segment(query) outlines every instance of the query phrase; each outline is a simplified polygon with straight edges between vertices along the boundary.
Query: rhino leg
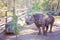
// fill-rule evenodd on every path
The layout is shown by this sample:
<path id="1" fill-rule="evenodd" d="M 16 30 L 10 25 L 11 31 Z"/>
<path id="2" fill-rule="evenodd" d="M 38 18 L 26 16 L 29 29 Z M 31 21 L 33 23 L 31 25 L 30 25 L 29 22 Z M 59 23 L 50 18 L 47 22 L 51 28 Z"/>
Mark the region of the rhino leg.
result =
<path id="1" fill-rule="evenodd" d="M 54 23 L 54 19 L 50 24 L 50 32 L 49 30 L 50 34 L 52 32 L 52 28 Z"/>
<path id="2" fill-rule="evenodd" d="M 39 36 L 41 33 L 41 28 L 38 28 L 39 32 L 38 33 Z"/>
<path id="3" fill-rule="evenodd" d="M 46 26 L 45 32 L 45 36 L 46 34 L 47 36 L 48 26 Z"/>
<path id="4" fill-rule="evenodd" d="M 54 23 L 50 24 L 50 32 L 49 30 L 50 34 L 52 32 L 52 28 L 53 24 Z"/>
<path id="5" fill-rule="evenodd" d="M 39 32 L 38 33 L 39 36 L 41 34 L 41 30 L 40 25 L 39 25 L 35 23 L 36 27 L 37 27 Z"/>
<path id="6" fill-rule="evenodd" d="M 42 26 L 43 35 L 47 35 L 45 28 L 45 26 Z"/>
<path id="7" fill-rule="evenodd" d="M 48 30 L 48 26 L 46 26 L 46 33 Z"/>

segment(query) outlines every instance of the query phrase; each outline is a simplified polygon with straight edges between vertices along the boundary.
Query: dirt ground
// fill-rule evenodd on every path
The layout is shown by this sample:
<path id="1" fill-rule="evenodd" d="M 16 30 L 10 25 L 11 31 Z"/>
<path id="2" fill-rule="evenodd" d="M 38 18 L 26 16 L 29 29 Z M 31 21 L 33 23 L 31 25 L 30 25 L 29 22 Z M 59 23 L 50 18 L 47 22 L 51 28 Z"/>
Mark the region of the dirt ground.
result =
<path id="1" fill-rule="evenodd" d="M 16 39 L 16 35 L 8 35 L 0 34 L 0 40 L 60 40 L 60 19 L 57 19 L 54 24 L 53 27 L 52 33 L 50 33 L 48 32 L 47 36 L 43 36 L 41 33 L 41 35 L 37 35 L 38 33 L 38 31 L 35 25 L 33 24 L 26 27 L 21 30 L 20 29 L 20 33 L 17 37 Z"/>
<path id="2" fill-rule="evenodd" d="M 38 30 L 37 30 L 35 25 L 33 24 L 27 27 L 22 31 L 21 30 L 21 34 L 20 39 L 23 40 L 60 40 L 60 20 L 59 22 L 60 19 L 55 20 L 55 24 L 54 22 L 52 33 L 50 33 L 48 32 L 47 36 L 45 36 L 41 34 L 42 35 L 36 35 L 38 34 Z"/>

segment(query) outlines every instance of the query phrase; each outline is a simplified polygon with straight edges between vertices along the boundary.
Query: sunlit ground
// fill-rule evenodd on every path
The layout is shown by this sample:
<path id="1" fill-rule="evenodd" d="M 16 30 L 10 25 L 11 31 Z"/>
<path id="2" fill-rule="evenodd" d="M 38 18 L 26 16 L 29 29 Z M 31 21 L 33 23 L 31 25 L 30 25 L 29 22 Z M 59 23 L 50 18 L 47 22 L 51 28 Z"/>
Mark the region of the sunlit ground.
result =
<path id="1" fill-rule="evenodd" d="M 60 32 L 60 16 L 54 16 L 55 20 L 53 27 L 52 33 L 49 33 L 49 29 L 48 32 L 47 36 L 48 34 L 47 38 L 45 35 L 45 37 L 42 35 L 37 35 L 38 33 L 38 31 L 35 25 L 34 24 L 30 25 L 22 30 L 21 32 L 20 30 L 21 35 L 21 39 L 24 40 L 29 40 L 27 39 L 32 40 L 57 40 L 58 39 L 59 40 L 60 38 L 59 39 L 60 35 L 59 36 Z"/>
<path id="2" fill-rule="evenodd" d="M 55 19 L 60 19 L 60 16 L 54 16 Z"/>
<path id="3" fill-rule="evenodd" d="M 55 22 L 53 27 L 53 30 L 52 30 L 54 32 L 50 33 L 48 32 L 48 36 L 46 37 L 46 36 L 44 36 L 41 34 L 41 35 L 37 35 L 38 34 L 38 31 L 35 25 L 33 24 L 28 26 L 28 25 L 27 26 L 20 29 L 20 34 L 18 34 L 18 37 L 16 38 L 16 35 L 6 35 L 5 37 L 4 36 L 0 35 L 1 37 L 0 38 L 2 37 L 3 40 L 5 38 L 5 40 L 17 40 L 18 39 L 18 40 L 40 40 L 41 39 L 41 40 L 55 40 L 58 39 L 59 40 L 60 39 L 60 16 L 55 16 Z M 3 37 L 4 37 L 4 38 Z"/>

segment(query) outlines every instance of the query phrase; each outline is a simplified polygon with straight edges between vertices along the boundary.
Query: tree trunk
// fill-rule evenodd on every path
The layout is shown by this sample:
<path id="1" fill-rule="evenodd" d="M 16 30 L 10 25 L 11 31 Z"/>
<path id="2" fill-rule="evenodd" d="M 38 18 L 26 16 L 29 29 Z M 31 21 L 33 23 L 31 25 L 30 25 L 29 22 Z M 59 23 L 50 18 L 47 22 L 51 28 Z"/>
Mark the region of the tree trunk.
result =
<path id="1" fill-rule="evenodd" d="M 56 12 L 59 7 L 59 3 L 60 1 L 58 0 Z"/>
<path id="2" fill-rule="evenodd" d="M 6 21 L 4 22 L 6 22 L 5 27 L 5 33 L 7 30 L 7 9 L 5 12 Z M 6 0 L 5 6 L 7 7 L 7 2 Z"/>
<path id="3" fill-rule="evenodd" d="M 53 8 L 52 10 L 53 6 L 53 0 L 50 0 L 50 12 L 52 12 Z"/>
<path id="4" fill-rule="evenodd" d="M 56 9 L 57 15 L 60 15 L 60 10 L 59 6 L 60 0 L 58 0 L 57 7 Z"/>

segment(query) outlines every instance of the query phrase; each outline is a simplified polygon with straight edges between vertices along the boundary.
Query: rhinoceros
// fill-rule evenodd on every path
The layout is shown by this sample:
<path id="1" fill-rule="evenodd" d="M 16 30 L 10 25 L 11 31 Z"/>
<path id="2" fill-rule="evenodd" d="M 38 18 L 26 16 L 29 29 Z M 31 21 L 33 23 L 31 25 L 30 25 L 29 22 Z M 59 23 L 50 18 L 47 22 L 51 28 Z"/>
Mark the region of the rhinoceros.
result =
<path id="1" fill-rule="evenodd" d="M 39 32 L 38 34 L 41 34 L 41 28 L 42 26 L 43 35 L 47 35 L 47 32 L 50 24 L 50 28 L 49 32 L 52 32 L 52 27 L 54 23 L 54 19 L 55 20 L 53 16 L 50 14 L 49 13 L 45 14 L 41 14 L 37 13 L 39 14 L 35 14 L 29 17 L 26 17 L 26 24 L 29 25 L 33 23 L 35 23 L 36 27 L 38 28 Z"/>

